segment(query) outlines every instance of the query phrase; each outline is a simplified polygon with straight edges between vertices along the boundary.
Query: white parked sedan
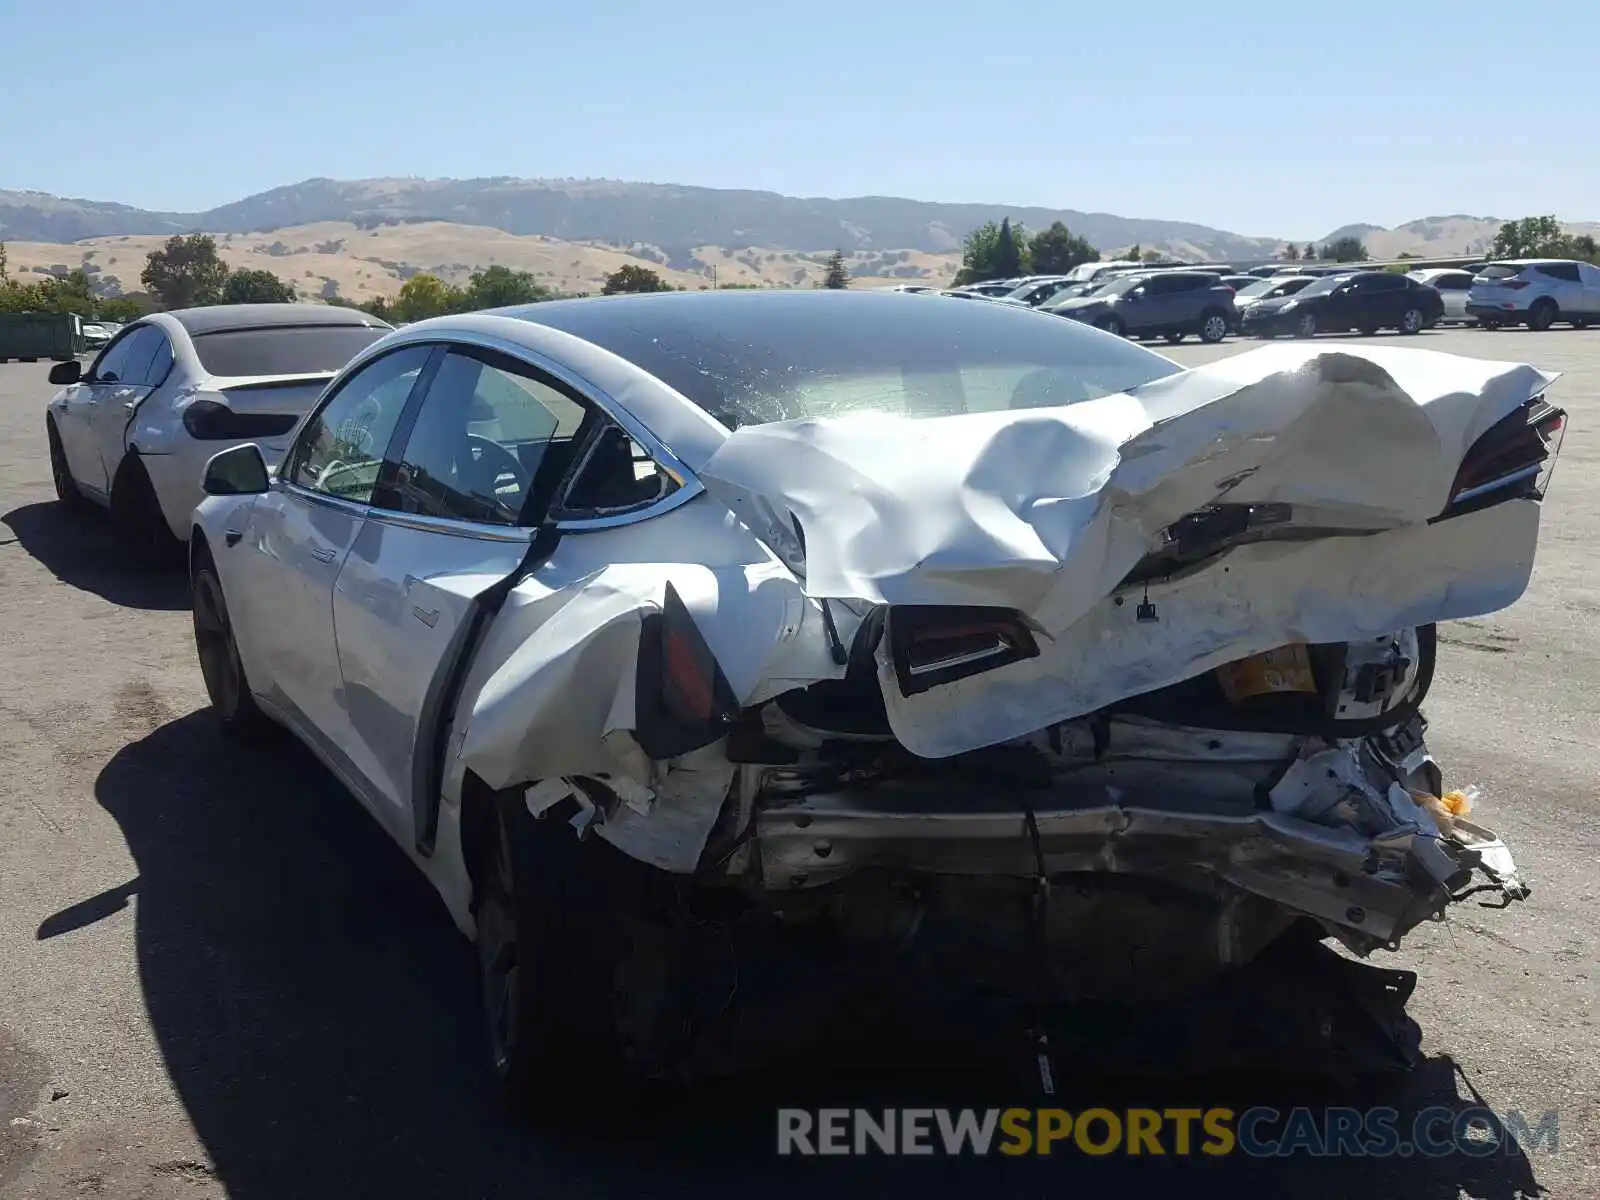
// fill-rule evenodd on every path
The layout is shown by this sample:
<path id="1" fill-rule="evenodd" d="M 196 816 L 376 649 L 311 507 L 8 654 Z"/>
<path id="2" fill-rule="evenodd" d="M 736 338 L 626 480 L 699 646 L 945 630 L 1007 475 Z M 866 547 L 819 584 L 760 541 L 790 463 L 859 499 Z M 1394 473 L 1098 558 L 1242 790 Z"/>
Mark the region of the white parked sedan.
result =
<path id="1" fill-rule="evenodd" d="M 364 348 L 329 387 L 276 471 L 248 444 L 212 458 L 189 544 L 195 636 L 207 689 L 224 729 L 243 736 L 286 725 L 325 762 L 422 869 L 478 951 L 488 1042 L 498 1079 L 535 1108 L 559 1107 L 577 1081 L 631 1080 L 728 1060 L 772 961 L 820 956 L 778 989 L 786 996 L 853 951 L 894 972 L 947 960 L 1037 1017 L 1037 998 L 1195 988 L 1289 941 L 1328 956 L 1339 979 L 1364 970 L 1373 1005 L 1404 1004 L 1390 972 L 1371 972 L 1316 944 L 1328 936 L 1364 956 L 1444 911 L 1472 879 L 1512 900 L 1524 894 L 1507 848 L 1449 804 L 1419 710 L 1433 679 L 1436 622 L 1503 609 L 1526 588 L 1562 413 L 1542 398 L 1555 377 L 1528 367 L 1411 350 L 1272 346 L 1191 371 L 1097 329 L 991 303 L 947 305 L 890 293 L 798 291 L 651 295 L 564 301 L 422 321 Z M 1273 989 L 1240 1010 L 1258 1034 Z M 813 1008 L 791 1004 L 785 1031 Z"/>
<path id="2" fill-rule="evenodd" d="M 271 463 L 287 448 L 289 434 L 339 367 L 392 327 L 357 310 L 310 304 L 261 304 L 205 307 L 150 315 L 119 330 L 85 372 L 76 360 L 55 365 L 48 378 L 62 388 L 47 406 L 47 439 L 57 497 L 69 507 L 97 503 L 110 508 L 128 550 L 143 559 L 167 559 L 188 535 L 206 461 L 221 449 L 251 440 Z"/>
<path id="3" fill-rule="evenodd" d="M 1473 271 L 1454 268 L 1429 268 L 1408 272 L 1409 277 L 1419 282 L 1433 287 L 1439 292 L 1444 304 L 1442 322 L 1460 324 L 1476 324 L 1478 319 L 1467 312 L 1468 295 L 1474 278 Z"/>

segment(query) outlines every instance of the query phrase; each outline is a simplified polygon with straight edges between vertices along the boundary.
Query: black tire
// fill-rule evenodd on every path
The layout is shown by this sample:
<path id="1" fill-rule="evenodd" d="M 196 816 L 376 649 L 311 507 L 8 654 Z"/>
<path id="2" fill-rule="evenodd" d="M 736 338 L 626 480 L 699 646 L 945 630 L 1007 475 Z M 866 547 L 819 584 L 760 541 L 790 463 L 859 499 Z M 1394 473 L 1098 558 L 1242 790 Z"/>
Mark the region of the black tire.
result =
<path id="1" fill-rule="evenodd" d="M 211 707 L 225 735 L 242 741 L 260 742 L 275 729 L 255 701 L 239 654 L 220 580 L 208 551 L 201 550 L 197 555 L 191 583 L 191 603 L 196 649 Z"/>
<path id="2" fill-rule="evenodd" d="M 1404 311 L 1398 328 L 1400 333 L 1407 335 L 1414 335 L 1420 333 L 1424 327 L 1426 322 L 1425 316 L 1420 309 L 1412 307 Z"/>
<path id="3" fill-rule="evenodd" d="M 150 567 L 165 567 L 181 562 L 183 544 L 171 533 L 144 465 L 136 452 L 130 451 L 124 455 L 113 481 L 110 497 L 110 512 L 119 536 L 119 546 L 134 564 Z"/>
<path id="4" fill-rule="evenodd" d="M 1590 319 L 1585 317 L 1574 317 L 1571 322 L 1572 327 L 1577 330 L 1586 330 L 1590 324 Z"/>
<path id="5" fill-rule="evenodd" d="M 622 954 L 629 913 L 638 907 L 623 855 L 597 838 L 579 842 L 565 816 L 572 808 L 566 801 L 536 820 L 529 814 L 521 790 L 494 795 L 474 864 L 477 963 L 483 1023 L 492 1072 L 503 1103 L 525 1118 L 545 1125 L 592 1114 L 594 1103 L 623 1114 L 638 1110 L 650 1091 L 642 1077 L 628 1068 L 618 1020 L 617 963 Z"/>
<path id="6" fill-rule="evenodd" d="M 1097 328 L 1117 336 L 1126 336 L 1126 328 L 1121 319 L 1115 316 L 1107 316 L 1096 322 Z"/>
<path id="7" fill-rule="evenodd" d="M 1548 299 L 1541 299 L 1534 304 L 1530 310 L 1526 321 L 1527 329 L 1539 332 L 1547 331 L 1559 316 L 1559 309 L 1555 302 Z"/>
<path id="8" fill-rule="evenodd" d="M 59 434 L 53 418 L 47 417 L 47 439 L 53 483 L 58 501 L 64 508 L 74 511 L 83 511 L 89 507 L 89 502 L 80 491 L 71 475 Z"/>
<path id="9" fill-rule="evenodd" d="M 1229 324 L 1226 314 L 1219 310 L 1210 310 L 1202 314 L 1198 330 L 1199 339 L 1205 344 L 1217 344 L 1224 340 L 1229 332 Z"/>
<path id="10" fill-rule="evenodd" d="M 1477 323 L 1479 327 L 1487 331 L 1494 331 L 1500 329 L 1502 323 L 1498 320 L 1490 318 L 1479 318 Z"/>
<path id="11" fill-rule="evenodd" d="M 1307 312 L 1298 317 L 1294 336 L 1305 338 L 1314 338 L 1320 330 L 1314 313 Z"/>
<path id="12" fill-rule="evenodd" d="M 1185 340 L 1186 333 L 1182 331 L 1172 331 L 1164 335 L 1166 341 L 1170 344 L 1179 344 Z"/>

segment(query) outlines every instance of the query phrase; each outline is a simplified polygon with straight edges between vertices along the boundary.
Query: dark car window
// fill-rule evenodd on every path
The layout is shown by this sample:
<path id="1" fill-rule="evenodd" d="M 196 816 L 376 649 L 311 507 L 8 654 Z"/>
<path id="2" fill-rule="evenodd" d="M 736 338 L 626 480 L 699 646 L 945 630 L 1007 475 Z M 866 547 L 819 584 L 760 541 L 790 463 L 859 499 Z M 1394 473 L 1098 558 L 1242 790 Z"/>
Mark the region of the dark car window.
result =
<path id="1" fill-rule="evenodd" d="M 1535 269 L 1542 274 L 1569 282 L 1580 282 L 1580 277 L 1577 265 L 1573 263 L 1538 264 Z"/>
<path id="2" fill-rule="evenodd" d="M 285 475 L 290 483 L 342 499 L 366 504 L 372 497 L 385 453 L 412 390 L 431 352 L 430 346 L 408 346 L 371 361 L 346 379 L 302 428 Z"/>
<path id="3" fill-rule="evenodd" d="M 1431 281 L 1433 286 L 1441 291 L 1448 290 L 1454 291 L 1467 290 L 1470 286 L 1473 277 L 1464 271 L 1437 276 Z"/>
<path id="4" fill-rule="evenodd" d="M 165 334 L 159 327 L 152 325 L 139 328 L 136 332 L 136 339 L 129 353 L 123 376 L 124 382 L 149 386 L 159 385 L 164 379 L 173 362 L 172 346 Z"/>
<path id="5" fill-rule="evenodd" d="M 1405 290 L 1414 283 L 1401 275 L 1391 273 L 1372 277 L 1370 281 L 1370 290 L 1377 292 L 1397 292 Z"/>
<path id="6" fill-rule="evenodd" d="M 1525 267 L 1514 264 L 1489 264 L 1482 269 L 1477 278 L 1484 281 L 1497 282 L 1514 277 L 1522 273 Z"/>
<path id="7" fill-rule="evenodd" d="M 987 303 L 952 305 L 878 293 L 799 291 L 647 295 L 550 302 L 515 310 L 515 315 L 575 334 L 641 367 L 732 428 L 779 420 L 880 412 L 916 417 L 1074 403 L 1113 394 L 1179 372 L 1178 365 L 1121 339 L 1109 338 L 1076 322 Z"/>
<path id="8" fill-rule="evenodd" d="M 118 382 L 131 383 L 135 381 L 132 375 L 133 364 L 137 361 L 141 369 L 153 351 L 153 346 L 146 338 L 153 328 L 145 325 L 135 325 L 124 331 L 102 351 L 91 368 L 90 377 L 93 382 L 113 383 Z"/>
<path id="9" fill-rule="evenodd" d="M 193 336 L 194 349 L 203 369 L 211 375 L 226 377 L 311 374 L 339 370 L 359 352 L 390 331 L 386 328 L 357 325 L 278 325 L 204 333 Z"/>
<path id="10" fill-rule="evenodd" d="M 496 354 L 456 348 L 446 353 L 417 410 L 416 417 L 374 503 L 381 507 L 429 516 L 505 525 L 536 521 L 544 513 L 529 511 L 535 494 L 546 495 L 569 466 L 589 409 L 583 402 L 517 361 Z"/>

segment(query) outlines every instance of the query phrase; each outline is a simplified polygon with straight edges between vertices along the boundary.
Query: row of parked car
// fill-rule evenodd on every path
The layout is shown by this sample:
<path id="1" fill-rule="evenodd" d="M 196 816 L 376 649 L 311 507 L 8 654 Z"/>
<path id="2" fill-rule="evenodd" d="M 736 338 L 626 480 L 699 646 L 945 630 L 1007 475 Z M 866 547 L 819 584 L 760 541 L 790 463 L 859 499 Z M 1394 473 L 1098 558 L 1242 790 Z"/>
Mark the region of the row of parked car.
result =
<path id="1" fill-rule="evenodd" d="M 1384 327 L 1411 334 L 1447 321 L 1493 328 L 1514 324 L 1541 331 L 1561 322 L 1580 329 L 1600 320 L 1600 268 L 1575 260 L 1530 259 L 1472 264 L 1459 268 L 1427 268 L 1405 274 L 1350 265 L 1273 264 L 1239 272 L 1227 265 L 1205 266 L 1119 262 L 1085 264 L 1064 275 L 1024 277 L 946 289 L 904 284 L 896 289 L 1024 306 L 1089 323 L 1113 333 L 1142 338 L 1163 337 L 1175 344 L 1192 334 L 1207 342 L 1219 342 L 1231 332 L 1255 337 L 1310 336 L 1325 332 L 1374 334 Z"/>

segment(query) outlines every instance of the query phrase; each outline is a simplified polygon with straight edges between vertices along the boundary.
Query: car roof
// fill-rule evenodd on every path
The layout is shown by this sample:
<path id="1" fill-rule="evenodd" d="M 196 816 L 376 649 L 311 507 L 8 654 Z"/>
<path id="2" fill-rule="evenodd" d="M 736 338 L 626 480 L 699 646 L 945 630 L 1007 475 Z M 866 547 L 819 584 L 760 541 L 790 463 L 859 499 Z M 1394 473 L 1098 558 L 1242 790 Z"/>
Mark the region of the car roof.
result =
<path id="1" fill-rule="evenodd" d="M 277 304 L 276 303 L 221 305 L 174 310 L 165 314 L 191 335 L 279 326 L 362 326 L 372 328 L 391 328 L 387 323 L 361 310 L 331 305 L 299 303 Z"/>

